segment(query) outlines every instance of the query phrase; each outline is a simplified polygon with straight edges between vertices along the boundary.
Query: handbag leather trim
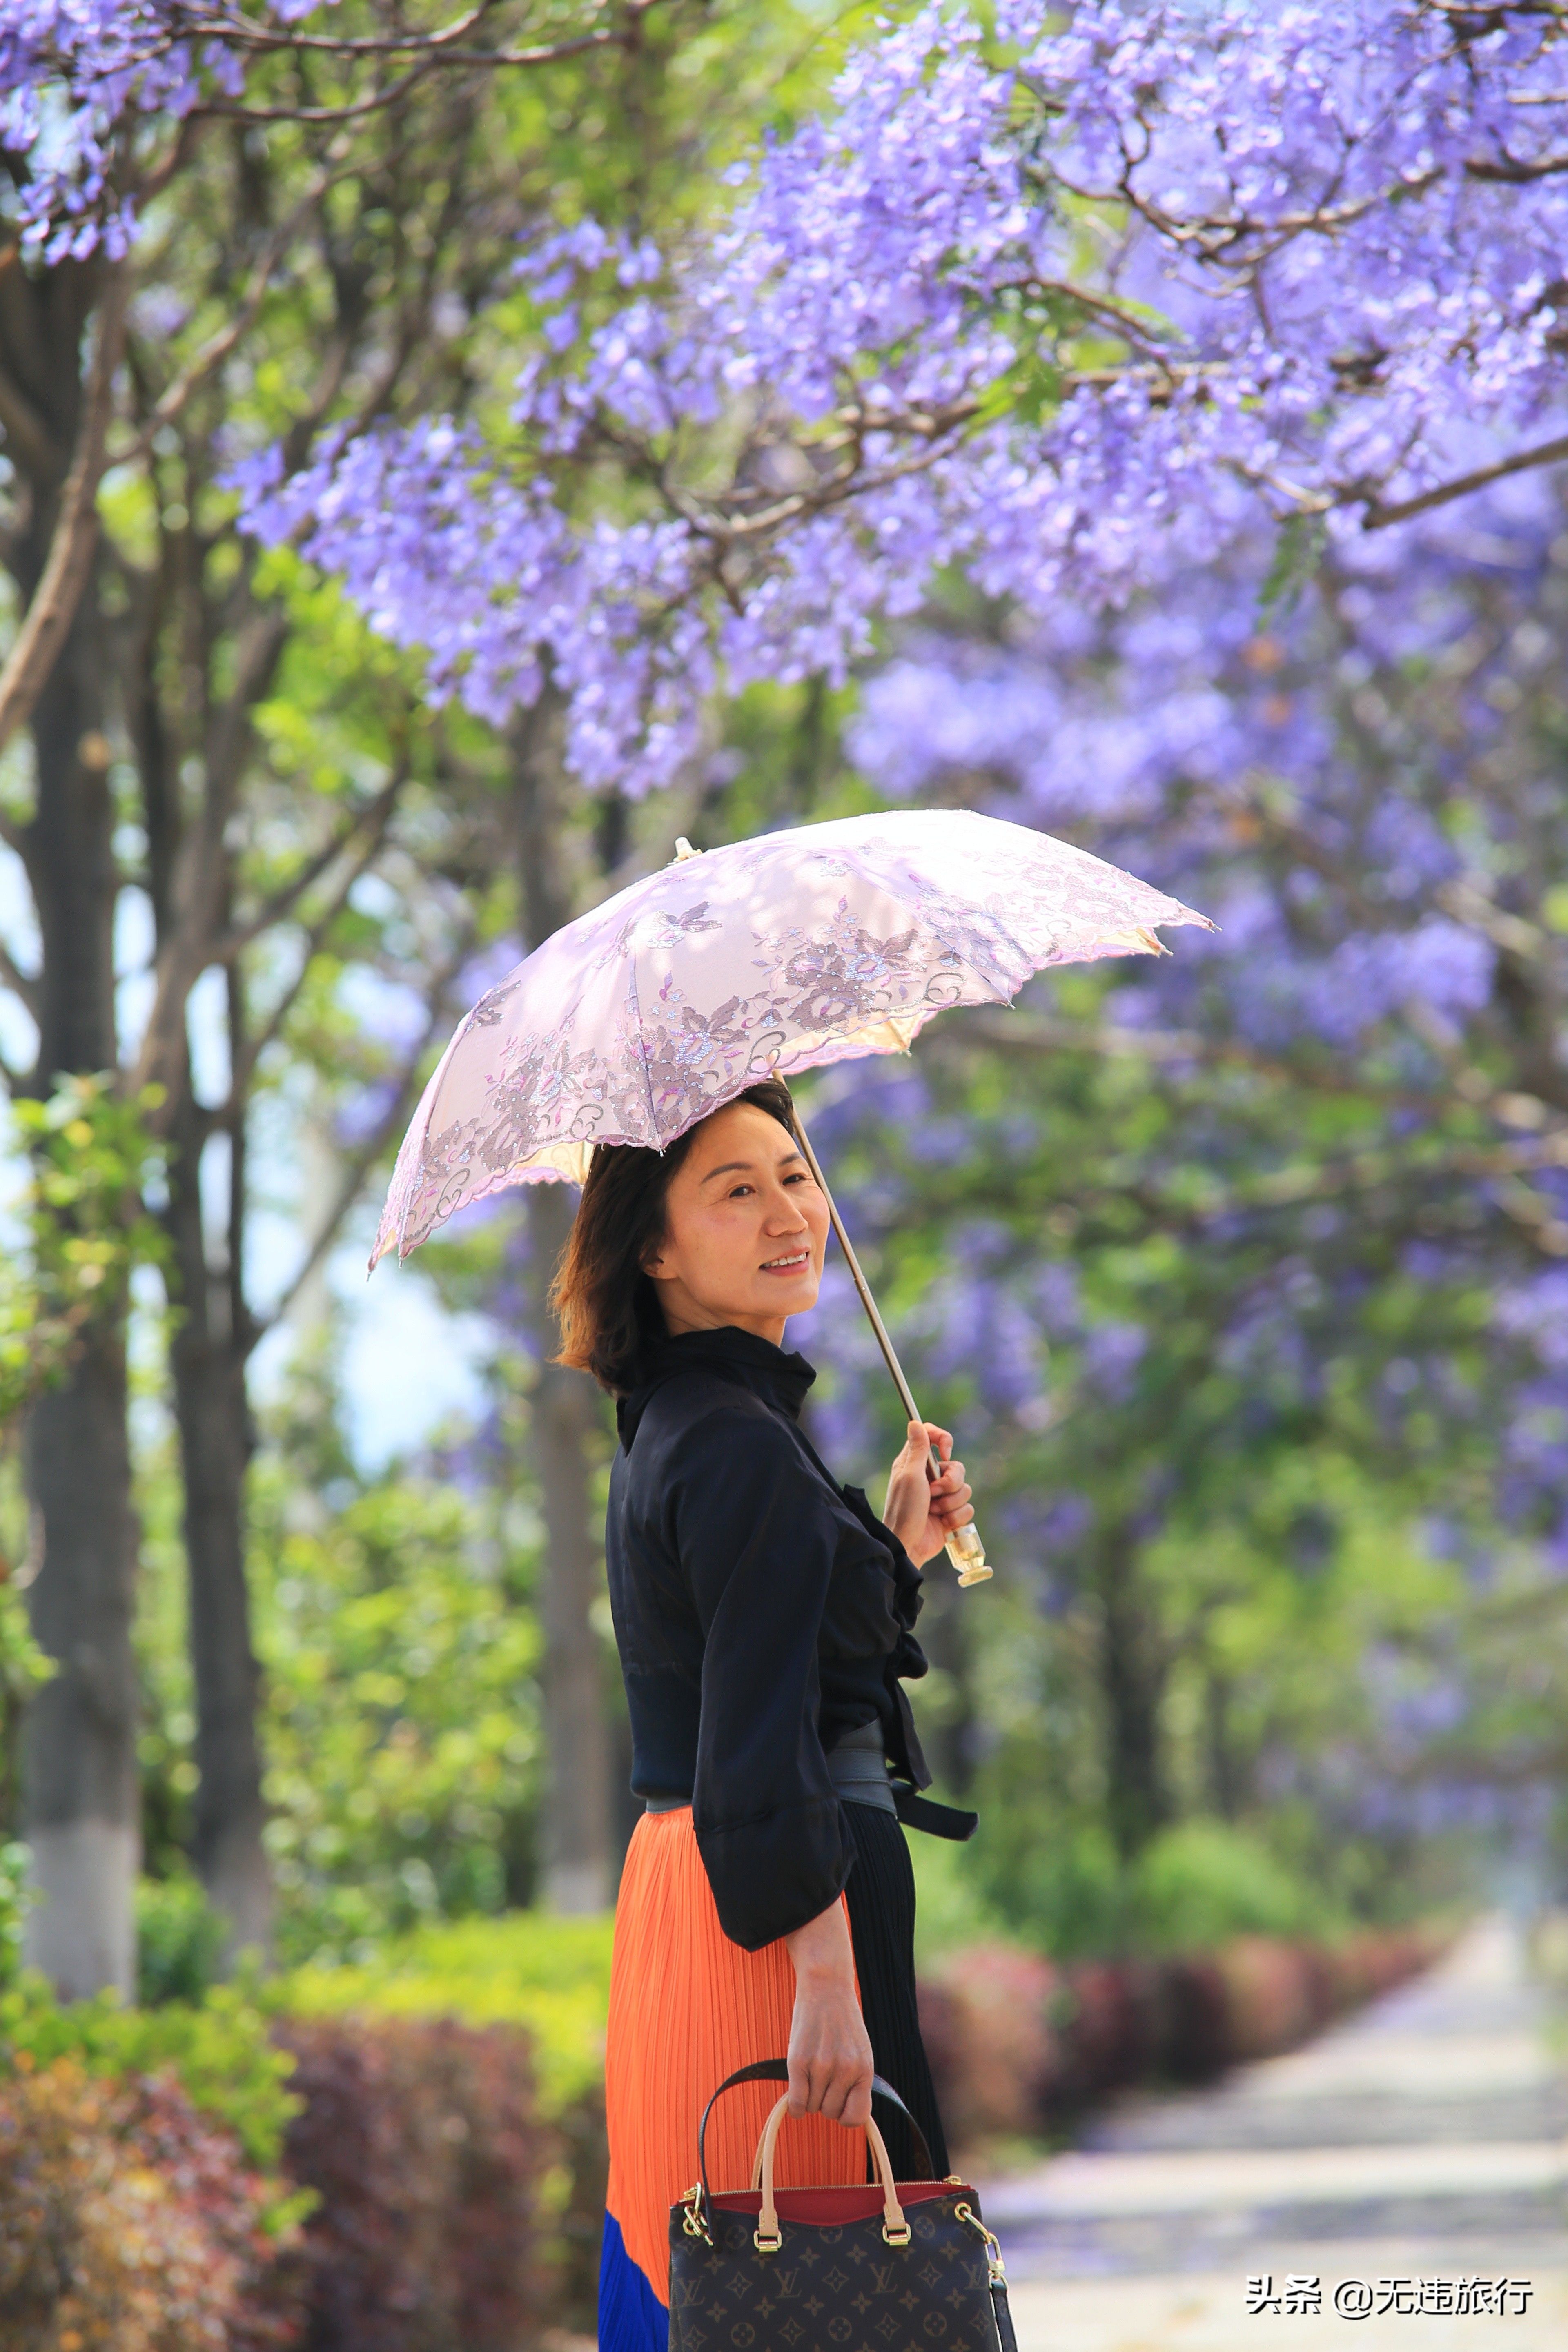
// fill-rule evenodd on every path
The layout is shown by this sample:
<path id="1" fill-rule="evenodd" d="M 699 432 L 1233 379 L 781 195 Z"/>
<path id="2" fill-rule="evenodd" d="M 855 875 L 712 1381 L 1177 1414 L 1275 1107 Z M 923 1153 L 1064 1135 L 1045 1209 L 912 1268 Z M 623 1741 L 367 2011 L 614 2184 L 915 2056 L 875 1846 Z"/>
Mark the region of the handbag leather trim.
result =
<path id="1" fill-rule="evenodd" d="M 761 2210 L 755 2242 L 759 2252 L 779 2247 L 781 2228 L 774 2193 L 776 2148 L 779 2133 L 788 2114 L 789 2099 L 787 2092 L 776 2101 L 762 2134 L 760 2172 Z M 889 2245 L 908 2245 L 911 2232 L 899 2198 L 889 2154 L 877 2124 L 868 2116 L 863 2126 L 876 2176 L 882 2193 L 883 2239 Z"/>
<path id="2" fill-rule="evenodd" d="M 781 2221 L 820 2226 L 838 2226 L 856 2221 L 873 2219 L 884 2210 L 879 2188 L 867 2184 L 838 2186 L 823 2185 L 775 2189 L 774 2203 Z M 973 2195 L 973 2191 L 944 2181 L 897 2184 L 900 2203 L 907 2206 L 949 2195 Z M 718 2210 L 756 2215 L 761 2211 L 761 2190 L 716 2191 L 711 2201 Z"/>

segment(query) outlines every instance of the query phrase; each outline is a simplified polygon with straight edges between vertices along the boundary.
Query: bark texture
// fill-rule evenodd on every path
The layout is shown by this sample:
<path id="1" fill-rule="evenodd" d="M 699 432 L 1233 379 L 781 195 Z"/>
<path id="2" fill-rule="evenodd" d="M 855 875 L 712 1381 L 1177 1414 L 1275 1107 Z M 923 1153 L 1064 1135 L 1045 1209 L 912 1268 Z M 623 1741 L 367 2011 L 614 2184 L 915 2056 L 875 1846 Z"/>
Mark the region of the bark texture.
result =
<path id="1" fill-rule="evenodd" d="M 42 1562 L 27 1595 L 34 1633 L 58 1669 L 33 1703 L 24 1738 L 25 1825 L 41 1901 L 26 1924 L 25 1955 L 68 1998 L 110 1986 L 133 1992 L 135 1967 L 133 1890 L 139 1854 L 136 1675 L 131 1640 L 136 1543 L 132 1510 L 123 1329 L 116 1322 L 91 1331 L 66 1384 L 41 1399 L 31 1416 L 26 1452 L 29 1495 L 42 1531 Z M 37 802 L 20 843 L 43 942 L 36 997 L 40 1045 L 30 1088 L 46 1094 L 60 1076 L 112 1070 L 116 1057 L 112 949 L 117 885 L 104 724 L 108 650 L 92 576 L 32 710 Z M 33 278 L 16 268 L 0 273 L 0 385 L 7 408 L 7 440 L 27 485 L 26 521 L 9 556 L 19 591 L 30 599 L 44 574 L 81 419 L 83 332 L 97 290 L 91 269 L 68 265 Z"/>
<path id="2" fill-rule="evenodd" d="M 228 1923 L 228 1952 L 270 1948 L 273 1907 L 271 1876 L 262 1839 L 266 1815 L 257 1720 L 260 1677 L 252 1643 L 244 1551 L 244 1486 L 252 1437 L 245 1374 L 248 1340 L 237 1284 L 214 1276 L 207 1264 L 199 1192 L 200 1130 L 188 1105 L 172 1157 L 168 1224 L 174 1247 L 182 1311 L 170 1349 L 184 1489 L 184 1538 L 188 1566 L 189 1641 L 196 1702 L 195 1759 L 200 1777 L 195 1805 L 195 1860 L 210 1899 Z"/>
<path id="3" fill-rule="evenodd" d="M 132 1642 L 135 1549 L 126 1429 L 126 1370 L 121 1335 L 112 1330 L 93 1335 L 66 1385 L 42 1397 L 32 1413 L 27 1447 L 28 1485 L 43 1527 L 43 1561 L 28 1593 L 33 1632 L 58 1668 L 29 1708 L 24 1742 L 25 1824 L 39 1901 L 26 1923 L 24 1958 L 70 2000 L 111 1986 L 129 1998 L 135 1990 L 134 1888 L 140 1849 L 136 1756 L 137 1688 Z"/>
<path id="4" fill-rule="evenodd" d="M 545 1652 L 542 1712 L 548 1766 L 542 1850 L 542 1891 L 547 1906 L 563 1913 L 598 1912 L 612 1900 L 610 1748 L 598 1641 L 592 1621 L 593 1603 L 603 1586 L 602 1549 L 591 1524 L 593 1446 L 600 1427 L 600 1406 L 593 1383 L 580 1372 L 545 1362 L 532 1396 L 533 1443 L 546 1534 L 546 1556 L 539 1593 Z M 570 1232 L 574 1202 L 564 1188 L 552 1183 L 528 1189 L 531 1254 L 539 1287 L 537 1328 L 554 1345 L 554 1324 L 542 1296 Z"/>
<path id="5" fill-rule="evenodd" d="M 168 1202 L 163 1219 L 172 1255 L 170 1370 L 183 1477 L 189 1648 L 196 1714 L 194 1860 L 211 1902 L 227 1922 L 225 1964 L 247 1948 L 269 1953 L 273 1910 L 258 1719 L 260 1680 L 252 1643 L 245 1556 L 245 1478 L 253 1440 L 245 1370 L 258 1335 L 243 1288 L 246 1183 L 245 988 L 237 962 L 227 967 L 226 1023 L 233 1098 L 211 1108 L 195 1097 L 186 1023 L 187 989 L 229 922 L 235 883 L 223 825 L 237 804 L 250 744 L 248 711 L 275 671 L 281 634 L 243 630 L 229 701 L 203 701 L 203 803 L 195 824 L 182 806 L 178 764 L 195 749 L 184 707 L 165 708 L 158 691 L 160 638 L 184 615 L 187 644 L 199 643 L 208 669 L 222 633 L 189 583 L 185 605 L 164 596 L 163 579 L 142 588 L 146 607 L 125 669 L 129 723 L 141 776 L 148 838 L 148 869 L 163 989 L 141 1047 L 139 1077 L 155 1076 L 167 1097 L 163 1120 L 168 1156 Z M 228 1192 L 216 1236 L 208 1233 L 200 1184 L 204 1154 L 227 1144 Z"/>

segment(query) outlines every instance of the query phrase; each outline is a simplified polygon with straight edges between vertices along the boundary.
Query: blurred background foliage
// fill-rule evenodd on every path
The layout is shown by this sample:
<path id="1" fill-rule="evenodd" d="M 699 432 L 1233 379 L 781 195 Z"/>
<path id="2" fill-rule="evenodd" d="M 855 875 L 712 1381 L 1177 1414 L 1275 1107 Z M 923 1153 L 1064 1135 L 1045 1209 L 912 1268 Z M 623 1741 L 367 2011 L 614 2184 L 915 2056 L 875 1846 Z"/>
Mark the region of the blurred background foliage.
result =
<path id="1" fill-rule="evenodd" d="M 569 787 L 551 809 L 549 852 L 580 905 L 669 852 L 886 804 L 964 803 L 1058 831 L 1178 889 L 1224 925 L 1212 951 L 1184 933 L 1172 962 L 1042 980 L 1016 1015 L 949 1014 L 908 1062 L 858 1065 L 802 1087 L 813 1129 L 926 1409 L 959 1433 L 998 1573 L 963 1597 L 938 1562 L 923 1624 L 932 1671 L 915 1698 L 942 1793 L 976 1804 L 983 1832 L 960 1853 L 917 1841 L 926 1957 L 991 1938 L 1059 1958 L 1206 1948 L 1237 1933 L 1315 1934 L 1563 1885 L 1568 1421 L 1552 1349 L 1563 1174 L 1498 1156 L 1496 1118 L 1528 1139 L 1559 1055 L 1568 898 L 1563 517 L 1549 481 L 1399 539 L 1364 576 L 1328 560 L 1281 592 L 1272 548 L 1254 546 L 1124 613 L 1029 631 L 956 580 L 879 641 L 855 681 L 758 687 L 721 712 L 680 786 L 642 803 Z M 527 2014 L 570 2077 L 603 1988 L 600 1930 L 516 1921 L 540 1889 L 545 1778 L 541 1271 L 522 1202 L 502 1199 L 376 1282 L 396 1303 L 366 1327 L 346 1276 L 413 1097 L 458 1011 L 516 957 L 531 923 L 510 812 L 523 759 L 515 734 L 421 702 L 418 672 L 287 547 L 260 558 L 235 534 L 224 451 L 315 428 L 321 350 L 371 319 L 348 374 L 418 331 L 392 405 L 499 415 L 511 353 L 536 327 L 513 250 L 548 206 L 678 237 L 729 152 L 815 100 L 865 16 L 683 4 L 653 15 L 631 68 L 587 59 L 548 84 L 494 79 L 448 148 L 438 109 L 343 187 L 322 236 L 282 268 L 244 357 L 146 463 L 105 486 L 106 610 L 124 626 L 150 580 L 164 601 L 107 722 L 123 879 L 120 1013 L 131 1056 L 149 958 L 146 688 L 191 719 L 236 674 L 242 624 L 276 629 L 275 656 L 247 703 L 229 887 L 236 907 L 289 902 L 192 996 L 197 1180 L 213 1283 L 235 1307 L 244 1424 L 244 1532 L 277 1961 L 302 2004 L 425 2002 L 442 1981 L 482 2021 Z M 185 1477 L 170 1370 L 197 1311 L 171 1261 L 169 1133 L 159 1101 L 104 1074 L 15 1106 L 15 1247 L 0 1276 L 0 1836 L 18 1831 L 17 1720 L 46 1666 L 26 1630 L 36 1535 L 23 1486 L 22 1418 L 93 1318 L 130 1317 L 143 1852 L 141 1995 L 177 2010 L 228 1965 L 197 1871 L 198 1703 L 190 1660 Z M 299 127 L 215 146 L 158 213 L 163 257 L 139 332 L 162 366 L 203 332 L 266 179 L 274 210 L 305 167 Z M 872 1490 L 899 1438 L 895 1406 L 839 1267 L 795 1338 L 823 1368 L 810 1412 L 824 1451 Z M 607 1611 L 593 1606 L 621 1842 L 632 1822 Z M 25 1895 L 15 1843 L 0 1847 L 0 1969 L 10 1970 Z M 469 1404 L 420 1411 L 425 1384 L 461 1358 Z M 0 800 L 20 824 L 34 783 L 23 756 L 4 762 Z M 601 1412 L 584 1454 L 596 1509 L 614 1439 Z M 365 1425 L 395 1387 L 404 1441 Z"/>

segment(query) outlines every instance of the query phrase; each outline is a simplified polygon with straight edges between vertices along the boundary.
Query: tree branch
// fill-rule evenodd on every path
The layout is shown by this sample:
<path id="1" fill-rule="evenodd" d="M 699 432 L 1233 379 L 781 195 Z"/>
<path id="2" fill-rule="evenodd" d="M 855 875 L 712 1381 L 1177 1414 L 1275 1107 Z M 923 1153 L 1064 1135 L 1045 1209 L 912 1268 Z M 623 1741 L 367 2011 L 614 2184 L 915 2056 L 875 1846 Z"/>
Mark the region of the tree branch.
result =
<path id="1" fill-rule="evenodd" d="M 303 987 L 315 959 L 346 904 L 355 884 L 368 869 L 379 853 L 385 830 L 384 817 L 374 833 L 330 903 L 307 932 L 303 955 L 294 980 L 286 986 L 261 1029 L 247 1043 L 244 1053 L 237 1061 L 232 1076 L 230 1100 L 226 1116 L 237 1117 L 262 1054 L 275 1041 Z M 389 801 L 386 814 L 392 814 Z"/>
<path id="2" fill-rule="evenodd" d="M 1506 1183 L 1530 1172 L 1568 1165 L 1568 1129 L 1528 1143 L 1492 1146 L 1453 1144 L 1426 1158 L 1381 1148 L 1352 1153 L 1336 1161 L 1278 1169 L 1229 1186 L 1216 1186 L 1211 1196 L 1193 1204 L 1173 1202 L 1154 1188 L 1145 1195 L 1157 1213 L 1201 1226 L 1213 1219 L 1249 1209 L 1286 1208 L 1405 1182 L 1455 1176 Z"/>
<path id="3" fill-rule="evenodd" d="M 641 17 L 658 0 L 633 0 L 627 11 L 630 25 L 618 25 L 558 41 L 520 49 L 474 50 L 416 53 L 416 63 L 384 87 L 341 106 L 247 106 L 242 101 L 211 101 L 193 110 L 193 116 L 236 120 L 249 123 L 285 121 L 321 127 L 354 122 L 396 104 L 432 75 L 458 66 L 479 70 L 543 68 L 607 47 L 626 47 Z"/>
<path id="4" fill-rule="evenodd" d="M 313 1240 L 305 1259 L 267 1318 L 255 1328 L 252 1346 L 282 1318 L 336 1241 L 343 1223 L 357 1200 L 368 1174 L 391 1144 L 406 1119 L 417 1095 L 424 1061 L 428 1050 L 453 1018 L 448 992 L 473 948 L 474 931 L 470 922 L 463 927 L 458 942 L 437 980 L 426 1031 L 404 1066 L 394 1097 L 372 1135 L 348 1160 L 344 1180 L 325 1221 Z"/>
<path id="5" fill-rule="evenodd" d="M 211 29 L 211 37 L 221 37 L 238 47 L 258 51 L 323 52 L 334 58 L 403 55 L 448 49 L 470 32 L 496 5 L 496 0 L 482 0 L 443 28 L 370 38 L 305 33 L 293 28 L 271 30 L 261 25 L 233 16 L 216 19 Z"/>
<path id="6" fill-rule="evenodd" d="M 1194 1062 L 1209 1067 L 1231 1066 L 1287 1084 L 1436 1114 L 1446 1107 L 1447 1097 L 1424 1091 L 1382 1087 L 1344 1070 L 1300 1065 L 1258 1052 L 1237 1041 L 1211 1038 L 1197 1031 L 1149 1031 L 1107 1024 L 1078 1023 L 1023 1012 L 977 1011 L 944 1035 L 950 1046 L 977 1035 L 988 1046 L 1020 1052 L 1081 1051 L 1167 1064 Z"/>
<path id="7" fill-rule="evenodd" d="M 1363 526 L 1368 532 L 1402 522 L 1512 475 L 1568 458 L 1568 436 L 1563 436 L 1434 488 L 1410 499 L 1385 505 L 1374 499 L 1367 500 Z M 1357 494 L 1347 495 L 1341 503 L 1357 503 Z"/>
<path id="8" fill-rule="evenodd" d="M 180 415 L 194 392 L 230 352 L 255 319 L 279 261 L 306 219 L 342 172 L 320 172 L 284 221 L 279 226 L 258 257 L 243 297 L 225 325 L 214 334 L 158 398 L 129 450 L 117 454 L 116 463 L 129 462 L 145 456 L 158 432 Z"/>
<path id="9" fill-rule="evenodd" d="M 409 773 L 405 764 L 396 772 L 373 803 L 354 813 L 324 846 L 315 853 L 290 880 L 238 925 L 230 929 L 214 943 L 211 961 L 228 964 L 266 930 L 283 919 L 315 881 L 333 864 L 366 825 L 371 826 L 373 842 L 378 846 Z"/>
<path id="10" fill-rule="evenodd" d="M 228 25 L 222 29 L 235 47 L 261 50 L 324 51 L 340 58 L 416 56 L 425 69 L 439 63 L 443 68 L 462 65 L 485 68 L 542 66 L 593 48 L 626 42 L 629 29 L 625 23 L 569 37 L 558 43 L 539 43 L 521 48 L 458 47 L 453 45 L 476 24 L 483 11 L 477 9 L 466 19 L 434 35 L 416 34 L 375 39 L 334 39 L 329 35 L 267 34 L 248 26 Z M 623 14 L 634 26 L 658 0 L 630 0 Z M 215 104 L 208 111 L 239 112 L 239 106 L 223 109 Z M 255 112 L 247 110 L 247 119 L 257 119 Z M 289 119 L 310 119 L 300 114 Z"/>
<path id="11" fill-rule="evenodd" d="M 47 481 L 58 460 L 58 452 L 42 417 L 6 368 L 0 366 L 0 424 L 10 449 L 25 471 L 37 481 Z"/>
<path id="12" fill-rule="evenodd" d="M 225 920 L 228 860 L 225 842 L 245 720 L 251 699 L 263 689 L 288 632 L 287 615 L 279 610 L 258 612 L 241 636 L 236 665 L 237 682 L 226 706 L 224 730 L 206 751 L 207 786 L 199 824 L 181 836 L 168 888 L 167 914 L 161 906 L 154 997 L 129 1085 L 133 1093 L 152 1083 L 166 1083 L 183 1048 L 185 1004 L 195 981 L 212 960 L 211 940 L 216 927 Z"/>
<path id="13" fill-rule="evenodd" d="M 77 452 L 68 477 L 44 572 L 0 673 L 0 750 L 27 722 L 72 623 L 89 574 L 98 533 L 97 494 L 105 469 L 108 428 L 112 413 L 114 377 L 124 341 L 129 292 L 129 278 L 123 264 L 112 273 L 100 305 L 98 342 L 87 389 Z"/>
<path id="14" fill-rule="evenodd" d="M 0 982 L 16 995 L 35 1020 L 38 1019 L 41 1007 L 41 998 L 38 980 L 23 972 L 6 948 L 0 942 Z"/>

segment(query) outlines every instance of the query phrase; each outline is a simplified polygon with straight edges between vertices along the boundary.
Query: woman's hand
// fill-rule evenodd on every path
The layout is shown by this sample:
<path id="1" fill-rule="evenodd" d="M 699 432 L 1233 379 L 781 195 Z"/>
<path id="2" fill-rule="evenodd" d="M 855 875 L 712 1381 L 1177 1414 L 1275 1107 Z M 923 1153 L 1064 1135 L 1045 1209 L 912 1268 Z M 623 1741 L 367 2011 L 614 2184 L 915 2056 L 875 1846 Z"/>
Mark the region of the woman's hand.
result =
<path id="1" fill-rule="evenodd" d="M 883 1521 L 899 1538 L 912 1560 L 920 1566 L 933 1558 L 955 1530 L 973 1520 L 970 1486 L 964 1480 L 963 1463 L 952 1461 L 952 1434 L 933 1424 L 910 1422 L 907 1442 L 891 1466 Z M 933 1447 L 941 1468 L 934 1480 L 928 1475 Z"/>
<path id="2" fill-rule="evenodd" d="M 847 2125 L 863 2126 L 869 2118 L 873 2069 L 871 2047 L 858 2000 L 847 1920 L 842 1900 L 784 1938 L 795 1969 L 796 1990 L 788 2053 L 789 2114 L 795 2116 L 818 2112 Z"/>

